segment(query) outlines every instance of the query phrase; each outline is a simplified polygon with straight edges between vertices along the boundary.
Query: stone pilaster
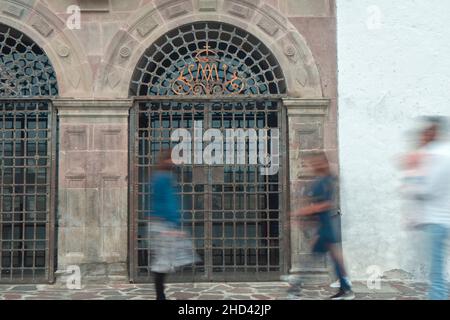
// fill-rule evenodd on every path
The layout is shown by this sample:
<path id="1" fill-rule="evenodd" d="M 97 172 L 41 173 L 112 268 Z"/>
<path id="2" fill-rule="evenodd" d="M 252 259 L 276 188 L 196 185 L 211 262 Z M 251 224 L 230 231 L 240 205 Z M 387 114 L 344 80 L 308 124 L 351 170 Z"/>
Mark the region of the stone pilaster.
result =
<path id="1" fill-rule="evenodd" d="M 131 100 L 94 100 L 60 99 L 53 102 L 58 111 L 59 121 L 59 184 L 57 225 L 58 223 L 58 258 L 57 275 L 63 275 L 68 266 L 77 265 L 81 268 L 82 281 L 96 281 L 127 280 L 127 232 L 128 228 L 127 208 L 128 136 L 128 117 Z"/>
<path id="2" fill-rule="evenodd" d="M 303 161 L 304 155 L 324 150 L 324 139 L 330 101 L 327 99 L 311 100 L 299 99 L 284 99 L 284 104 L 287 108 L 289 140 L 290 196 L 290 211 L 297 210 L 301 205 L 303 192 L 311 182 L 313 177 L 309 171 L 305 168 Z M 290 272 L 302 275 L 304 281 L 311 281 L 320 282 L 329 280 L 329 270 L 327 258 L 323 256 L 318 256 L 311 253 L 311 246 L 316 231 L 317 223 L 313 218 L 303 218 L 300 223 L 291 222 L 291 268 Z"/>

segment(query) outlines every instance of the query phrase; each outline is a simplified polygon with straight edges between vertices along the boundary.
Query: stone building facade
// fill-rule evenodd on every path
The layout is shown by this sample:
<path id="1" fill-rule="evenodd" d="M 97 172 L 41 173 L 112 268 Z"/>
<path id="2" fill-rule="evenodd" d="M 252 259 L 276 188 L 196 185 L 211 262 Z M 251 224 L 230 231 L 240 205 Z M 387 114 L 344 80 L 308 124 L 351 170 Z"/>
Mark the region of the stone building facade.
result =
<path id="1" fill-rule="evenodd" d="M 315 221 L 305 221 L 301 227 L 291 224 L 288 213 L 299 206 L 301 192 L 311 179 L 301 161 L 304 154 L 325 150 L 337 172 L 337 70 L 335 1 L 331 0 L 82 0 L 0 0 L 0 41 L 12 33 L 25 35 L 41 48 L 54 70 L 58 93 L 8 95 L 6 76 L 2 75 L 1 100 L 4 124 L 20 107 L 9 110 L 8 106 L 38 99 L 48 101 L 54 120 L 50 129 L 53 141 L 47 195 L 47 216 L 45 227 L 45 278 L 51 281 L 65 274 L 69 266 L 80 266 L 84 280 L 146 281 L 140 272 L 147 266 L 141 260 L 140 180 L 139 158 L 146 155 L 140 148 L 142 126 L 141 113 L 146 108 L 162 108 L 150 115 L 156 117 L 165 110 L 164 103 L 199 103 L 208 107 L 214 102 L 222 103 L 223 112 L 228 101 L 235 106 L 244 101 L 250 105 L 271 100 L 276 106 L 275 112 L 285 142 L 280 149 L 283 161 L 278 179 L 277 208 L 265 209 L 267 214 L 274 214 L 273 220 L 243 220 L 245 245 L 237 242 L 238 232 L 236 206 L 231 218 L 216 219 L 207 215 L 211 205 L 202 206 L 203 211 L 197 221 L 191 216 L 192 225 L 202 224 L 201 240 L 205 263 L 194 278 L 208 281 L 250 279 L 273 279 L 289 271 L 304 273 L 315 279 L 327 279 L 329 270 L 326 260 L 310 254 L 310 242 Z M 141 92 L 143 85 L 150 93 L 153 83 L 145 75 L 150 69 L 152 53 L 163 50 L 165 42 L 178 46 L 172 30 L 183 30 L 190 25 L 201 38 L 202 28 L 223 33 L 224 40 L 229 35 L 254 43 L 266 54 L 259 67 L 271 64 L 267 69 L 281 79 L 276 88 L 252 91 L 231 97 L 219 94 L 189 94 L 183 97 L 159 91 L 152 95 Z M 27 263 L 19 253 L 36 247 L 26 247 L 26 232 L 15 239 L 12 225 L 26 227 L 26 220 L 12 222 L 2 218 L 2 244 L 19 243 L 19 247 L 2 246 L 2 281 L 42 281 L 36 277 L 26 278 Z M 218 39 L 207 39 L 210 33 L 198 41 L 196 50 L 187 53 L 191 56 L 210 42 L 221 57 Z M 72 5 L 80 6 L 81 28 L 70 28 L 67 22 L 72 21 L 74 12 L 66 11 Z M 214 238 L 214 224 L 231 227 L 231 234 L 223 232 L 219 240 L 224 241 L 217 250 Z M 214 196 L 210 184 L 218 183 L 210 170 L 201 185 L 206 188 L 203 194 Z M 22 201 L 15 190 L 7 200 L 4 192 L 2 201 Z M 2 211 L 2 215 L 21 210 L 19 205 Z M 253 227 L 261 231 L 260 227 L 268 229 L 269 234 L 258 230 L 253 238 L 250 234 Z M 137 81 L 141 89 L 132 91 L 132 81 Z M 238 51 L 249 54 L 251 50 L 238 45 Z M 256 253 L 255 263 L 248 254 L 249 249 Z M 18 49 L 5 41 L 4 48 Z M 198 179 L 198 170 L 193 167 L 194 180 Z M 246 257 L 239 264 L 237 255 L 242 254 Z M 5 62 L 10 51 L 1 53 Z M 1 181 L 5 191 L 8 186 L 5 179 Z M 236 184 L 236 173 L 229 183 Z M 240 209 L 247 215 L 248 205 Z M 6 163 L 2 161 L 2 172 L 6 170 Z M 236 241 L 230 245 L 224 244 L 228 240 Z M 162 56 L 159 66 L 165 66 Z M 241 253 L 237 252 L 236 246 L 242 247 Z M 36 262 L 30 262 L 31 272 Z M 266 75 L 265 81 L 274 81 Z M 256 83 L 265 77 L 256 77 Z"/>

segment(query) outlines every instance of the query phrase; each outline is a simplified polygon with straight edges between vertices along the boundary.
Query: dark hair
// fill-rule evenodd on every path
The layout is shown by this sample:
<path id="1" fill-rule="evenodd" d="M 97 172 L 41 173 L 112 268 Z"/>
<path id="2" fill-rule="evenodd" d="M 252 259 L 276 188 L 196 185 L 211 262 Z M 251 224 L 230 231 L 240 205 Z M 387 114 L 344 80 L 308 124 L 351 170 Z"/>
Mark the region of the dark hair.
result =
<path id="1" fill-rule="evenodd" d="M 162 149 L 158 157 L 157 165 L 156 166 L 157 170 L 161 170 L 168 171 L 172 170 L 172 165 L 168 165 L 165 161 L 171 159 L 172 153 L 172 148 Z"/>
<path id="2" fill-rule="evenodd" d="M 441 137 L 445 135 L 447 131 L 447 119 L 443 116 L 424 116 L 426 117 L 422 117 L 422 120 L 426 126 L 427 129 L 431 128 L 435 128 L 438 136 Z"/>

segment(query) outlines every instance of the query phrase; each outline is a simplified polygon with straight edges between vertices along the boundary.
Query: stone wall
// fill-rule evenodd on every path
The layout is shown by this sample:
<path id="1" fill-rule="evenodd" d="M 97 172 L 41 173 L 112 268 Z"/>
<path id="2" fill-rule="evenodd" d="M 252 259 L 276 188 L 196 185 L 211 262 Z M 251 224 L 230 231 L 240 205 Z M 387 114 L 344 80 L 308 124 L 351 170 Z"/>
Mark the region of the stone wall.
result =
<path id="1" fill-rule="evenodd" d="M 364 278 L 375 274 L 367 268 L 373 265 L 386 274 L 388 270 L 403 270 L 414 274 L 417 279 L 425 279 L 428 258 L 421 232 L 407 232 L 402 224 L 402 215 L 407 215 L 399 192 L 400 174 L 397 166 L 398 156 L 408 148 L 408 131 L 414 128 L 414 118 L 423 115 L 450 115 L 448 86 L 450 75 L 450 60 L 445 56 L 450 49 L 447 15 L 450 9 L 450 1 L 400 1 L 338 0 L 337 5 L 339 88 L 339 148 L 340 152 L 344 249 L 353 277 Z"/>
<path id="2" fill-rule="evenodd" d="M 287 81 L 287 104 L 289 108 L 290 165 L 291 209 L 297 209 L 296 195 L 304 180 L 299 165 L 302 153 L 319 148 L 328 150 L 333 167 L 337 168 L 336 133 L 337 114 L 336 45 L 335 0 L 100 0 L 94 1 L 78 0 L 0 0 L 0 21 L 25 33 L 44 49 L 51 61 L 57 74 L 60 97 L 55 103 L 60 117 L 59 192 L 58 217 L 59 221 L 58 240 L 58 267 L 62 269 L 71 264 L 84 264 L 85 274 L 126 276 L 128 215 L 127 192 L 128 109 L 133 103 L 127 99 L 131 77 L 138 60 L 150 45 L 169 30 L 187 23 L 206 20 L 226 22 L 247 30 L 270 48 L 281 66 Z M 309 250 L 301 231 L 287 224 L 286 235 L 292 232 L 292 264 L 295 270 L 301 269 L 300 248 L 304 254 Z M 79 5 L 81 10 L 81 29 L 69 29 L 65 21 L 72 16 L 66 12 L 69 5 Z M 316 114 L 308 114 L 313 109 Z M 327 267 L 322 262 L 320 268 Z"/>

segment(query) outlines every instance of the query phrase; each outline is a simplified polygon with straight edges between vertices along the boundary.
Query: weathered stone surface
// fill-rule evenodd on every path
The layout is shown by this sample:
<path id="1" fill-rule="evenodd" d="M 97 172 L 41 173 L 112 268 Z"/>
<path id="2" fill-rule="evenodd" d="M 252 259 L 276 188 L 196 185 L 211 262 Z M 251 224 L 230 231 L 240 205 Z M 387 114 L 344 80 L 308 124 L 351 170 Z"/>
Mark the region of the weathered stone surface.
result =
<path id="1" fill-rule="evenodd" d="M 33 291 L 37 289 L 35 285 L 17 285 L 13 287 L 8 291 Z"/>
<path id="2" fill-rule="evenodd" d="M 153 16 L 148 16 L 138 25 L 137 30 L 141 37 L 145 37 L 159 25 L 158 23 Z"/>
<path id="3" fill-rule="evenodd" d="M 94 1 L 88 0 L 78 0 L 81 10 L 82 11 L 100 11 L 104 12 L 109 11 L 109 1 L 111 0 L 98 0 Z"/>
<path id="4" fill-rule="evenodd" d="M 110 263 L 118 261 L 125 261 L 127 256 L 127 249 L 128 249 L 126 245 L 127 241 L 127 233 L 128 231 L 125 224 L 125 229 L 123 226 L 117 227 L 102 227 L 101 231 L 102 258 L 106 261 Z"/>
<path id="5" fill-rule="evenodd" d="M 88 203 L 87 198 L 86 192 L 82 189 L 67 189 L 63 192 L 64 196 L 61 200 L 65 204 L 64 208 L 60 208 L 63 210 L 63 214 L 60 215 L 61 226 L 70 227 L 84 227 L 87 221 L 86 211 Z M 81 237 L 85 235 L 80 234 Z"/>
<path id="6" fill-rule="evenodd" d="M 33 286 L 27 286 L 26 290 L 18 290 L 11 293 L 9 286 L 0 285 L 0 299 L 39 299 L 48 300 L 52 299 L 73 300 L 101 300 L 105 299 L 118 300 L 122 299 L 139 300 L 155 300 L 154 284 L 124 284 L 111 284 L 85 285 L 79 290 L 72 290 L 54 285 L 40 285 L 38 290 Z M 328 300 L 337 290 L 329 287 L 329 283 L 321 285 L 305 285 L 299 288 L 295 298 L 289 295 L 289 284 L 282 282 L 271 282 L 270 290 L 258 283 L 245 283 L 247 288 L 254 290 L 255 294 L 230 293 L 231 287 L 224 283 L 218 285 L 229 288 L 216 295 L 207 294 L 206 291 L 218 286 L 215 282 L 203 287 L 204 292 L 189 293 L 183 292 L 183 287 L 191 286 L 191 283 L 166 284 L 166 294 L 169 299 L 179 299 L 188 300 L 201 299 L 260 300 L 267 300 L 271 299 L 280 300 Z M 425 289 L 428 287 L 424 284 L 409 282 L 395 282 L 391 283 L 384 283 L 388 286 L 400 286 L 402 290 L 386 290 L 366 292 L 356 289 L 356 299 L 361 300 L 385 299 L 402 300 L 420 300 L 426 297 Z M 366 283 L 354 282 L 354 288 L 364 287 Z"/>
<path id="7" fill-rule="evenodd" d="M 116 22 L 106 22 L 101 24 L 101 30 L 103 37 L 104 44 L 103 49 L 103 55 L 107 55 L 109 53 L 108 50 L 108 45 L 110 45 L 112 40 L 114 37 L 118 32 L 120 27 L 120 23 Z"/>
<path id="8" fill-rule="evenodd" d="M 53 28 L 49 23 L 42 18 L 41 18 L 37 16 L 33 19 L 32 25 L 42 36 L 47 37 L 52 33 L 54 29 Z"/>
<path id="9" fill-rule="evenodd" d="M 167 9 L 167 16 L 170 18 L 174 18 L 184 14 L 188 12 L 184 5 L 182 4 L 179 4 L 172 6 Z"/>
<path id="10" fill-rule="evenodd" d="M 250 9 L 241 5 L 233 3 L 230 7 L 229 6 L 228 12 L 234 15 L 238 16 L 242 18 L 249 18 L 251 13 Z"/>
<path id="11" fill-rule="evenodd" d="M 101 34 L 101 30 L 99 22 L 83 22 L 83 27 L 77 30 L 74 30 L 82 43 L 84 44 L 84 49 L 88 55 L 101 55 L 103 50 L 101 44 L 100 46 L 98 40 L 103 41 L 103 39 L 98 39 L 98 35 Z"/>
<path id="12" fill-rule="evenodd" d="M 59 261 L 63 264 L 82 264 L 83 281 L 126 281 L 127 268 L 125 263 L 127 254 L 127 186 L 125 178 L 128 170 L 127 155 L 127 113 L 123 113 L 122 121 L 114 108 L 94 111 L 89 107 L 77 109 L 72 112 L 65 106 L 60 111 L 62 137 L 60 163 L 62 174 L 62 182 L 66 189 L 61 193 L 59 209 L 62 213 L 59 237 L 61 245 Z M 85 120 L 84 125 L 70 124 L 74 118 L 81 124 Z M 101 108 L 101 102 L 94 106 Z"/>
<path id="13" fill-rule="evenodd" d="M 186 14 L 193 11 L 192 1 L 181 0 L 173 1 L 169 1 L 171 0 L 167 1 L 161 2 L 156 2 L 157 6 L 157 7 L 161 13 L 164 19 L 168 20 L 173 19 Z"/>
<path id="14" fill-rule="evenodd" d="M 82 226 L 83 227 L 71 227 L 61 228 L 60 232 L 64 241 L 64 247 L 62 247 L 61 254 L 64 254 L 73 259 L 68 263 L 72 264 L 80 258 L 83 259 L 79 262 L 84 262 L 85 257 L 90 254 L 87 246 L 91 243 L 87 241 L 86 227 Z"/>
<path id="15" fill-rule="evenodd" d="M 289 16 L 298 16 L 307 17 L 311 16 L 316 17 L 323 17 L 330 16 L 332 13 L 331 7 L 333 4 L 328 0 L 287 0 L 281 2 L 282 10 Z"/>
<path id="16" fill-rule="evenodd" d="M 392 270 L 386 271 L 383 273 L 383 277 L 384 279 L 393 280 L 409 280 L 413 279 L 413 275 L 412 274 L 400 269 L 394 269 Z"/>
<path id="17" fill-rule="evenodd" d="M 200 12 L 201 11 L 216 11 L 217 9 L 217 0 L 198 0 L 198 4 Z"/>
<path id="18" fill-rule="evenodd" d="M 3 298 L 6 300 L 19 300 L 23 297 L 19 294 L 4 294 Z"/>
<path id="19" fill-rule="evenodd" d="M 118 274 L 125 274 L 127 271 L 127 265 L 124 261 L 123 263 L 112 263 L 108 264 L 108 273 L 109 275 Z M 126 289 L 130 289 L 125 285 L 116 285 L 115 288 L 119 289 L 122 287 Z"/>
<path id="20" fill-rule="evenodd" d="M 100 124 L 95 126 L 93 132 L 94 146 L 94 150 L 104 150 L 111 151 L 118 150 L 127 151 L 128 144 L 127 141 L 127 129 L 128 127 L 126 123 L 120 125 L 104 125 Z"/>
<path id="21" fill-rule="evenodd" d="M 87 150 L 88 144 L 88 127 L 85 125 L 79 124 L 81 125 L 73 125 L 65 126 L 63 123 L 60 130 L 61 140 L 61 145 L 60 150 L 65 151 L 74 151 Z"/>
<path id="22" fill-rule="evenodd" d="M 380 284 L 380 288 L 369 288 L 366 283 L 355 283 L 353 286 L 353 291 L 356 293 L 363 293 L 368 294 L 366 293 L 378 295 L 383 294 L 390 294 L 394 295 L 399 293 L 399 290 L 393 286 L 392 286 L 387 282 L 382 281 Z"/>
<path id="23" fill-rule="evenodd" d="M 260 28 L 264 30 L 265 32 L 271 36 L 274 36 L 277 32 L 279 29 L 279 28 L 276 23 L 275 23 L 269 19 L 264 17 L 260 19 L 260 20 L 257 24 Z"/>
<path id="24" fill-rule="evenodd" d="M 20 19 L 22 17 L 24 10 L 24 8 L 11 3 L 7 3 L 9 4 L 3 4 L 2 3 L 3 7 L 2 11 L 5 13 Z"/>
<path id="25" fill-rule="evenodd" d="M 129 0 L 125 1 L 121 0 L 110 0 L 112 11 L 132 11 L 136 10 L 139 6 L 140 2 L 140 0 Z"/>
<path id="26" fill-rule="evenodd" d="M 224 298 L 224 296 L 220 295 L 213 295 L 207 294 L 203 294 L 198 297 L 199 300 L 223 300 Z"/>
<path id="27" fill-rule="evenodd" d="M 177 292 L 170 296 L 174 299 L 179 300 L 188 300 L 193 298 L 197 296 L 196 294 L 184 292 Z"/>

